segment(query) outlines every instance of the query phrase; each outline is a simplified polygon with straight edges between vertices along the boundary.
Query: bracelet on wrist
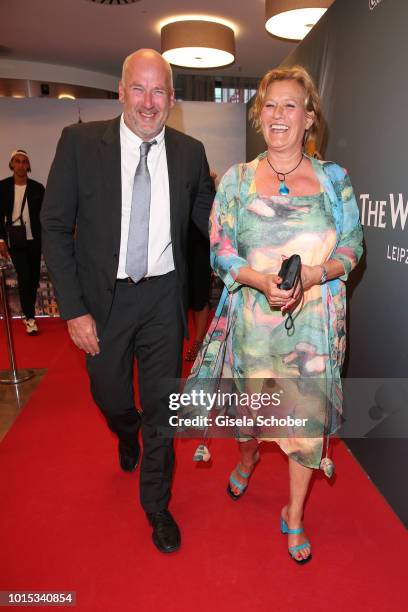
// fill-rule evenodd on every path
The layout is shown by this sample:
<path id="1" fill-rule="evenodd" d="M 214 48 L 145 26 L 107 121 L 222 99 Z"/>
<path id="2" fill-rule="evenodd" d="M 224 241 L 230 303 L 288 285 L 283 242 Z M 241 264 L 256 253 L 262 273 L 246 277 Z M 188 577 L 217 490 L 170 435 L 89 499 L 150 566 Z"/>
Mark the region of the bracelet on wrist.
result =
<path id="1" fill-rule="evenodd" d="M 322 273 L 321 271 L 321 275 L 319 283 L 321 285 L 327 282 L 327 271 L 325 266 L 323 265 L 320 266 Z"/>

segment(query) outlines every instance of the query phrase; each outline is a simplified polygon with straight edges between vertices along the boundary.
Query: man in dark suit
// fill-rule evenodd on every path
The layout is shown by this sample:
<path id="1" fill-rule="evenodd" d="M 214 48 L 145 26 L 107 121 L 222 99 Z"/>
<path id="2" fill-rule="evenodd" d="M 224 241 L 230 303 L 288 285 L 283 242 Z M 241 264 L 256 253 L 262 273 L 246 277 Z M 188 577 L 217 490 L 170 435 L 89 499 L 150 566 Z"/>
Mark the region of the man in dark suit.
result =
<path id="1" fill-rule="evenodd" d="M 0 256 L 6 258 L 10 255 L 17 274 L 19 294 L 24 323 L 27 333 L 31 336 L 37 334 L 38 330 L 35 318 L 35 304 L 40 275 L 41 251 L 41 238 L 40 211 L 44 194 L 44 189 L 43 185 L 27 176 L 31 170 L 30 161 L 26 151 L 19 149 L 12 152 L 9 162 L 9 166 L 14 175 L 0 181 Z M 25 225 L 27 239 L 22 247 L 7 247 L 7 226 L 19 226 Z"/>
<path id="2" fill-rule="evenodd" d="M 119 98 L 123 105 L 123 115 L 115 120 L 74 125 L 63 130 L 49 177 L 42 216 L 44 251 L 48 268 L 56 291 L 62 317 L 68 321 L 68 329 L 74 343 L 86 352 L 93 397 L 105 416 L 109 427 L 119 437 L 119 458 L 122 469 L 129 472 L 136 468 L 139 457 L 138 431 L 141 426 L 143 446 L 140 481 L 141 503 L 153 528 L 153 541 L 161 552 L 172 552 L 180 547 L 180 532 L 168 509 L 174 458 L 172 439 L 161 432 L 169 427 L 168 394 L 171 390 L 168 380 L 180 376 L 183 333 L 187 332 L 187 237 L 190 219 L 206 234 L 210 209 L 214 193 L 203 145 L 196 140 L 164 125 L 174 104 L 174 93 L 170 66 L 156 51 L 143 49 L 125 59 L 119 90 Z M 133 374 L 135 357 L 138 364 L 138 380 L 142 413 L 135 409 Z"/>

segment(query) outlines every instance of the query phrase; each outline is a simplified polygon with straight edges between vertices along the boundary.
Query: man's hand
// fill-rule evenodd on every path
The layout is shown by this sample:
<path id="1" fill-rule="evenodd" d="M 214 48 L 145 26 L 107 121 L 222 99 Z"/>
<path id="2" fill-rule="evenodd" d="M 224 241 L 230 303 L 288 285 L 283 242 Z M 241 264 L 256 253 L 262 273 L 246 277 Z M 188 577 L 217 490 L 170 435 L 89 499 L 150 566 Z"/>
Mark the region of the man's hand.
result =
<path id="1" fill-rule="evenodd" d="M 5 242 L 1 240 L 0 241 L 0 257 L 6 259 L 8 259 L 9 258 L 9 254 L 8 249 Z"/>
<path id="2" fill-rule="evenodd" d="M 97 338 L 96 325 L 94 320 L 90 313 L 67 321 L 68 330 L 72 340 L 78 348 L 93 356 L 97 355 L 100 351 L 99 346 L 99 339 Z"/>

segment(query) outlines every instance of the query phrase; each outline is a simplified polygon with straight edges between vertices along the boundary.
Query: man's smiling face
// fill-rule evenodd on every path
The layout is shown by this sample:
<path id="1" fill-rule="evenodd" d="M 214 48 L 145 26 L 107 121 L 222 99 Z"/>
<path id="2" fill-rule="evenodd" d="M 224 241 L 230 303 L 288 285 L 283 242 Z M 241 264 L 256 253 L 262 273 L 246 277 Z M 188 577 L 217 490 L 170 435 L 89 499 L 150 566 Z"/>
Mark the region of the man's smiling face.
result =
<path id="1" fill-rule="evenodd" d="M 167 120 L 171 109 L 174 105 L 174 92 L 171 82 L 171 75 L 168 67 L 161 57 L 145 52 L 132 56 L 125 68 L 124 78 L 119 85 L 119 99 L 124 107 L 124 119 L 126 124 L 137 136 L 146 141 L 150 140 L 160 133 Z"/>

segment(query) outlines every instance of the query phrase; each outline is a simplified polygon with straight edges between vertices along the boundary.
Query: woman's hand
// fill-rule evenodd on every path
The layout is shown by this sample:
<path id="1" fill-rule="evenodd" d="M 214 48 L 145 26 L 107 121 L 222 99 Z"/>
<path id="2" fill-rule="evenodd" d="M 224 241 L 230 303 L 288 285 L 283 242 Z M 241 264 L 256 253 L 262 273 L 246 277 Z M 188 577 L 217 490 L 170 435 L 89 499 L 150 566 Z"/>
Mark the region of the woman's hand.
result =
<path id="1" fill-rule="evenodd" d="M 289 290 L 283 290 L 278 288 L 277 285 L 282 282 L 281 277 L 273 274 L 264 275 L 261 289 L 265 296 L 271 308 L 279 308 L 283 311 L 290 310 L 294 304 L 296 304 L 300 296 L 300 282 L 293 288 Z"/>

